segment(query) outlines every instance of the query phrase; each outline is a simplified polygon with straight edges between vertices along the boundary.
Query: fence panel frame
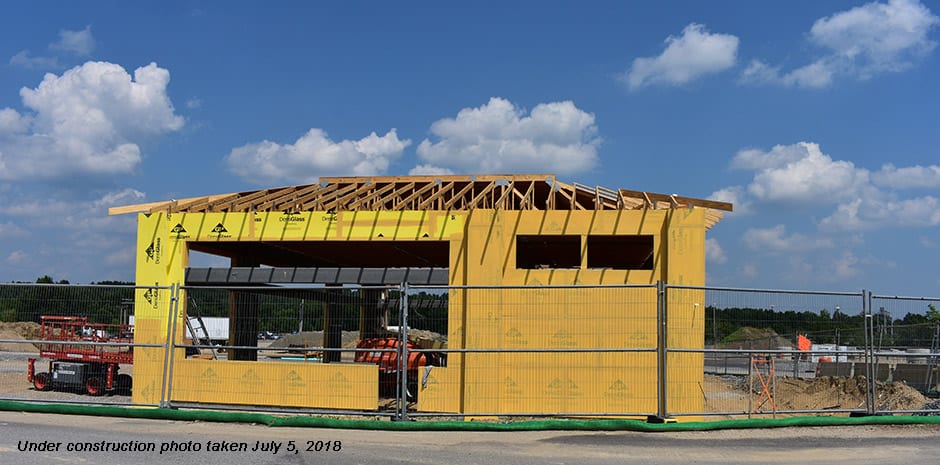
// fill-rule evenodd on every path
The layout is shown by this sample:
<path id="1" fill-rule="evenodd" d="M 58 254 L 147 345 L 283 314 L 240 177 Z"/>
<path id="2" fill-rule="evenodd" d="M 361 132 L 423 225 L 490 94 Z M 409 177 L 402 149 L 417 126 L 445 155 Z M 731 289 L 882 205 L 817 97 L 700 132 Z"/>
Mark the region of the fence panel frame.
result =
<path id="1" fill-rule="evenodd" d="M 153 291 L 165 292 L 172 298 L 173 286 L 144 286 L 129 284 L 105 284 L 23 283 L 2 283 L 1 287 L 22 288 L 31 288 L 48 290 L 55 289 L 83 290 L 116 291 L 126 290 L 130 292 L 130 297 L 123 297 L 119 305 L 128 304 L 135 308 L 138 291 L 148 292 Z M 12 396 L 2 396 L 0 400 L 22 401 L 35 403 L 56 404 L 94 405 L 148 407 L 162 407 L 161 403 L 134 402 L 132 395 L 128 401 L 112 401 L 104 400 L 100 397 L 85 395 L 85 399 L 48 399 L 32 397 Z M 145 348 L 166 349 L 168 341 L 160 343 L 81 341 L 81 346 L 96 348 L 119 347 L 127 347 L 132 351 L 137 348 Z M 65 345 L 64 340 L 40 339 L 0 339 L 0 343 Z M 121 324 L 129 324 L 128 317 L 133 316 L 133 311 L 125 314 L 122 309 Z M 47 360 L 51 364 L 54 360 L 41 357 L 37 352 L 36 357 L 30 357 L 38 363 L 43 360 Z M 89 321 L 90 325 L 101 324 L 94 321 Z M 166 378 L 160 377 L 164 383 Z M 29 382 L 24 378 L 23 383 Z M 53 311 L 52 313 L 62 313 Z"/>
<path id="2" fill-rule="evenodd" d="M 832 409 L 780 410 L 775 407 L 769 415 L 791 414 L 847 413 L 851 415 L 872 414 L 872 406 L 869 400 L 873 389 L 872 379 L 867 373 L 869 366 L 867 362 L 871 352 L 869 341 L 868 308 L 866 304 L 866 291 L 856 292 L 810 291 L 771 289 L 677 285 L 663 284 L 663 327 L 668 329 L 670 310 L 670 291 L 679 290 L 726 292 L 753 294 L 793 295 L 841 298 L 858 298 L 863 318 L 863 336 L 866 342 L 860 350 L 842 352 L 812 351 L 813 354 L 845 353 L 863 357 L 866 361 L 866 403 L 864 411 L 857 409 Z M 668 346 L 668 339 L 664 337 L 662 351 L 666 356 L 668 365 L 668 354 L 687 353 L 700 353 L 704 356 L 709 353 L 747 354 L 748 370 L 749 386 L 752 384 L 754 354 L 789 355 L 794 361 L 794 371 L 800 362 L 793 356 L 804 353 L 794 349 L 790 350 L 756 349 L 711 349 L 704 347 L 700 349 L 675 348 Z M 748 411 L 704 412 L 679 412 L 666 409 L 663 419 L 685 416 L 711 416 L 722 415 L 741 416 L 745 415 L 749 418 L 756 414 L 767 415 L 768 413 L 752 411 L 751 394 L 748 393 Z M 668 401 L 668 392 L 665 392 L 662 399 L 664 403 Z M 667 391 L 670 387 L 664 375 L 663 381 Z M 775 389 L 776 373 L 773 379 L 771 389 Z M 707 319 L 707 312 L 703 316 Z"/>

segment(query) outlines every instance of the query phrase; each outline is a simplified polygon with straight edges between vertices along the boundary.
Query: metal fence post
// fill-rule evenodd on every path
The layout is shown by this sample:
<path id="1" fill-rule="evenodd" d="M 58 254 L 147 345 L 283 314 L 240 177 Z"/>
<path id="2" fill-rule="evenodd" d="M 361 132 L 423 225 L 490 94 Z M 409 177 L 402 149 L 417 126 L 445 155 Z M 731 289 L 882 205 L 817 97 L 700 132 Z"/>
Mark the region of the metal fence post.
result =
<path id="1" fill-rule="evenodd" d="M 161 384 L 161 391 L 159 403 L 160 408 L 164 408 L 168 407 L 167 401 L 168 397 L 168 386 L 170 374 L 169 371 L 171 355 L 171 341 L 175 323 L 172 301 L 178 297 L 175 294 L 175 288 L 172 287 L 168 288 L 156 287 L 154 289 L 159 292 L 165 291 L 170 294 L 170 302 L 168 305 L 168 309 L 166 329 L 166 339 L 163 346 L 164 354 L 164 360 Z"/>
<path id="2" fill-rule="evenodd" d="M 165 390 L 166 398 L 163 407 L 168 408 L 172 408 L 171 403 L 173 376 L 173 370 L 175 358 L 175 348 L 176 350 L 175 336 L 177 329 L 177 323 L 180 310 L 179 301 L 180 286 L 177 284 L 172 285 L 172 295 L 169 307 L 169 315 L 171 322 L 171 330 L 168 334 L 168 343 L 167 347 L 168 359 L 168 373 L 165 382 Z"/>
<path id="3" fill-rule="evenodd" d="M 877 360 L 875 352 L 873 315 L 871 309 L 871 295 L 869 292 L 866 300 L 866 290 L 862 289 L 862 301 L 864 318 L 865 348 L 865 356 L 867 380 L 867 397 L 866 401 L 867 405 L 866 412 L 869 415 L 875 415 L 877 410 L 876 399 L 877 379 Z"/>
<path id="4" fill-rule="evenodd" d="M 408 300 L 409 289 L 407 281 L 401 285 L 402 298 L 400 299 L 401 305 L 401 318 L 399 332 L 399 341 L 398 368 L 400 385 L 398 390 L 399 394 L 398 405 L 399 403 L 398 420 L 404 421 L 408 419 L 407 412 L 408 390 L 408 376 L 407 374 L 409 353 L 407 348 L 408 340 L 407 330 L 408 326 L 408 311 L 409 307 Z"/>
<path id="5" fill-rule="evenodd" d="M 663 421 L 667 416 L 667 351 L 667 307 L 666 288 L 663 281 L 657 281 L 657 320 L 658 326 L 657 337 L 658 341 L 657 346 L 658 372 L 657 381 L 657 421 Z"/>

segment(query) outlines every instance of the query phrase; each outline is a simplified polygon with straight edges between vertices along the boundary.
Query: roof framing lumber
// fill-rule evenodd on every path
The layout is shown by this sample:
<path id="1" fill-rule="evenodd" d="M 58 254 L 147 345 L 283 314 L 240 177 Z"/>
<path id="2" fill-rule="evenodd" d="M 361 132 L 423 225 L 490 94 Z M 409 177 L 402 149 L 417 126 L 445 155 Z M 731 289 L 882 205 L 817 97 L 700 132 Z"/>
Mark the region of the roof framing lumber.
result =
<path id="1" fill-rule="evenodd" d="M 152 202 L 109 208 L 109 215 L 133 213 L 221 212 L 399 210 L 469 210 L 476 209 L 543 210 L 563 209 L 576 210 L 656 209 L 701 208 L 706 210 L 706 226 L 710 227 L 721 219 L 724 211 L 732 212 L 733 204 L 726 202 L 624 189 L 615 190 L 600 186 L 591 187 L 577 183 L 568 184 L 559 181 L 552 174 L 530 174 L 526 175 L 483 175 L 469 176 L 451 175 L 351 177 L 323 177 L 318 183 Z"/>

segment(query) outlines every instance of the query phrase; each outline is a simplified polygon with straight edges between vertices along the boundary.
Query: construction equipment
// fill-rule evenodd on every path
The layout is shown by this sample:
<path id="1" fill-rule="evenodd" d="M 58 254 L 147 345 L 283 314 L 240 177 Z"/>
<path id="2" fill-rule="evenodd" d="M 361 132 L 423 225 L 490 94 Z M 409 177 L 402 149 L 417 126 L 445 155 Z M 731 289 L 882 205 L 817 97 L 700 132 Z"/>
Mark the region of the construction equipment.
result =
<path id="1" fill-rule="evenodd" d="M 39 337 L 44 342 L 37 344 L 40 358 L 48 360 L 48 370 L 37 372 L 36 365 L 37 358 L 28 358 L 28 379 L 39 392 L 55 389 L 79 389 L 92 396 L 98 396 L 108 392 L 130 394 L 132 383 L 131 375 L 119 372 L 121 364 L 133 364 L 133 325 L 114 325 L 89 323 L 87 317 L 61 316 L 41 316 Z"/>
<path id="2" fill-rule="evenodd" d="M 379 390 L 381 396 L 393 396 L 397 385 L 397 378 L 399 374 L 399 352 L 400 340 L 393 337 L 388 338 L 375 338 L 365 339 L 358 342 L 355 362 L 362 363 L 372 363 L 378 365 L 379 371 Z M 442 353 L 434 352 L 416 352 L 411 350 L 419 349 L 419 345 L 411 341 L 407 341 L 408 356 L 406 369 L 408 380 L 407 395 L 410 400 L 416 400 L 419 369 L 425 366 L 442 366 L 444 362 Z"/>

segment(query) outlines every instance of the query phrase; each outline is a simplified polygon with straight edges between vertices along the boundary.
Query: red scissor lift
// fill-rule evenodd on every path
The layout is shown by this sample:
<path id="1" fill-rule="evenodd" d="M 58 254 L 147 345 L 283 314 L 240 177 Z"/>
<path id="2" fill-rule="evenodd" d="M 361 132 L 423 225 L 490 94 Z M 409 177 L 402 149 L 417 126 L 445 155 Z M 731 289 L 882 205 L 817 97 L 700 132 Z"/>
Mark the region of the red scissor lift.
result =
<path id="1" fill-rule="evenodd" d="M 40 339 L 45 342 L 38 344 L 40 358 L 48 359 L 48 371 L 36 372 L 36 357 L 28 360 L 28 379 L 39 392 L 63 388 L 84 390 L 88 395 L 97 396 L 109 391 L 125 394 L 130 394 L 132 379 L 129 374 L 119 373 L 120 364 L 133 364 L 133 325 L 110 325 L 89 323 L 87 317 L 57 316 L 40 316 Z M 107 345 L 94 343 L 113 343 Z"/>

